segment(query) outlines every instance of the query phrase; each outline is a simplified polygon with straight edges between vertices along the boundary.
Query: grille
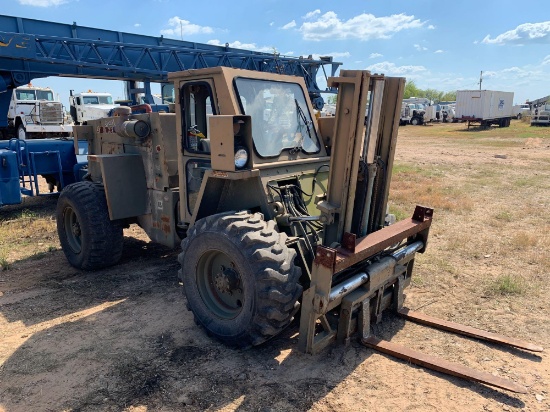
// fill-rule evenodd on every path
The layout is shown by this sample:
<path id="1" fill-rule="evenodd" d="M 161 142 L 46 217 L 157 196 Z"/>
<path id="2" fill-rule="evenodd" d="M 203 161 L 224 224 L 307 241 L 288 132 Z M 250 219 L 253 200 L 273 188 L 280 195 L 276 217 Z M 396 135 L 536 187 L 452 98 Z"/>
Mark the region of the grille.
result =
<path id="1" fill-rule="evenodd" d="M 63 123 L 64 116 L 63 115 L 63 108 L 61 102 L 40 102 L 40 124 L 54 124 L 58 125 Z"/>

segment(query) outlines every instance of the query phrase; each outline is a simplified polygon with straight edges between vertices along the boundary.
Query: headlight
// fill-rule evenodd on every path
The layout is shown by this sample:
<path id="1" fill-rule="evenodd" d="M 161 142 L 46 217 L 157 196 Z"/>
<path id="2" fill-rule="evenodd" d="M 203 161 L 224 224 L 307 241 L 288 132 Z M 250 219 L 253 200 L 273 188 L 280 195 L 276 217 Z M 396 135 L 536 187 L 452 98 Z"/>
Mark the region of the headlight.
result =
<path id="1" fill-rule="evenodd" d="M 237 147 L 235 151 L 234 162 L 236 168 L 238 169 L 242 169 L 247 164 L 248 158 L 248 152 L 245 148 L 241 147 Z"/>

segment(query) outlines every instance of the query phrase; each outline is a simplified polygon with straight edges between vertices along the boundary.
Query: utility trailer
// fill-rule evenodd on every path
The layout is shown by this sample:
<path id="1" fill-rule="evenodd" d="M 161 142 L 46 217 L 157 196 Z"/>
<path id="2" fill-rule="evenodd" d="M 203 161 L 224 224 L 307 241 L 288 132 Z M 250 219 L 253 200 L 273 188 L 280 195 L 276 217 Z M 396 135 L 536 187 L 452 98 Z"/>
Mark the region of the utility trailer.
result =
<path id="1" fill-rule="evenodd" d="M 509 127 L 512 116 L 513 98 L 514 92 L 507 92 L 487 90 L 458 90 L 455 109 L 456 115 L 455 119 L 459 121 L 467 121 L 469 130 L 470 125 L 475 124 L 485 128 L 491 127 L 491 125 L 497 125 L 500 127 Z"/>
<path id="2" fill-rule="evenodd" d="M 75 127 L 75 139 L 88 142 L 89 172 L 85 180 L 68 186 L 60 195 L 56 213 L 59 239 L 69 263 L 80 269 L 93 270 L 118 263 L 123 247 L 123 228 L 134 222 L 141 225 L 151 240 L 172 247 L 181 244 L 179 277 L 183 284 L 189 311 L 209 335 L 228 345 L 243 348 L 261 344 L 280 333 L 300 310 L 299 348 L 306 353 L 318 353 L 334 341 L 347 343 L 356 330 L 364 345 L 443 372 L 517 392 L 526 392 L 523 386 L 378 339 L 371 334 L 370 322 L 380 322 L 386 310 L 431 326 L 536 351 L 543 348 L 415 313 L 404 307 L 404 291 L 411 281 L 416 253 L 425 253 L 434 210 L 417 205 L 411 218 L 389 225 L 392 220 L 386 213 L 405 79 L 372 75 L 367 71 L 342 70 L 339 77 L 329 77 L 329 86 L 338 88 L 339 96 L 334 116 L 316 119 L 303 78 L 219 67 L 169 74 L 176 91 L 175 113 L 132 114 L 128 108 L 116 108 L 114 116 Z"/>

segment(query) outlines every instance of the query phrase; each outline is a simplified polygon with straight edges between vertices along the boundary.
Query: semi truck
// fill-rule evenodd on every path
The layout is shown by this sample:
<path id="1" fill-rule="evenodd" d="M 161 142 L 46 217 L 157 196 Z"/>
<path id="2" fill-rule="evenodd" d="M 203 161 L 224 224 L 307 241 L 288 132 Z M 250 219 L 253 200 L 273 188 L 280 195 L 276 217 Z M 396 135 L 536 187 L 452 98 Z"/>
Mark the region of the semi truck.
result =
<path id="1" fill-rule="evenodd" d="M 472 123 L 477 125 L 486 128 L 496 125 L 500 127 L 509 127 L 512 116 L 512 110 L 514 93 L 510 92 L 487 90 L 458 90 L 455 109 L 457 121 L 468 121 L 468 129 Z"/>
<path id="2" fill-rule="evenodd" d="M 512 111 L 512 116 L 516 118 L 516 119 L 520 119 L 524 116 L 532 114 L 531 113 L 530 105 L 527 103 L 523 104 L 517 104 L 513 106 Z"/>
<path id="3" fill-rule="evenodd" d="M 29 84 L 25 86 L 20 86 L 13 90 L 7 113 L 7 128 L 2 129 L 0 139 L 14 136 L 22 140 L 36 138 L 69 137 L 72 131 L 72 126 L 65 116 L 64 108 L 61 102 L 55 100 L 55 93 L 51 88 L 45 87 L 39 87 Z"/>
<path id="4" fill-rule="evenodd" d="M 88 92 L 74 93 L 71 89 L 69 98 L 70 106 L 70 114 L 73 120 L 76 125 L 85 124 L 90 120 L 106 117 L 111 110 L 119 105 L 113 103 L 112 95 L 110 93 L 94 92 L 90 90 Z"/>

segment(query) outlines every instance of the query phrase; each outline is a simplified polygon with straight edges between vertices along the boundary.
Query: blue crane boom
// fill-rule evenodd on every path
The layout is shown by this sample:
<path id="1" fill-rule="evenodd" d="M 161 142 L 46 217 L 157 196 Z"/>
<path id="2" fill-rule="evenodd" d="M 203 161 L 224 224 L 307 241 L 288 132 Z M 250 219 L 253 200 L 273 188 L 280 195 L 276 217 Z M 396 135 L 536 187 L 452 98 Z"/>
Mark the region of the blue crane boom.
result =
<path id="1" fill-rule="evenodd" d="M 152 103 L 150 82 L 166 82 L 168 72 L 219 66 L 224 66 L 300 76 L 304 78 L 314 107 L 321 109 L 323 105 L 322 92 L 317 83 L 317 75 L 320 68 L 327 77 L 325 66 L 330 66 L 330 76 L 334 76 L 340 63 L 333 62 L 332 57 L 310 58 L 281 56 L 277 53 L 272 54 L 234 48 L 227 46 L 218 46 L 136 34 L 79 26 L 75 23 L 67 24 L 0 15 L 0 127 L 7 126 L 6 114 L 13 88 L 28 83 L 35 78 L 58 76 L 120 80 L 131 82 L 128 90 L 145 93 L 146 102 Z M 144 89 L 134 89 L 137 81 L 144 82 Z"/>

